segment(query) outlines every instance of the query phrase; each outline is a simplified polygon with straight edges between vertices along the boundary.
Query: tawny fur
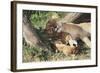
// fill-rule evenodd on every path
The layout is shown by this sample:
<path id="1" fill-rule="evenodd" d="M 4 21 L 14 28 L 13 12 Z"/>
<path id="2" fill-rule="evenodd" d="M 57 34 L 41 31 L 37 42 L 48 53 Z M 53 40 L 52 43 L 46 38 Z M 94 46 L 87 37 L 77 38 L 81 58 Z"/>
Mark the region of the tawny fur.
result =
<path id="1" fill-rule="evenodd" d="M 90 49 L 91 47 L 91 42 L 88 37 L 92 36 L 91 35 L 90 33 L 86 31 L 80 26 L 74 24 L 60 23 L 54 20 L 50 20 L 50 22 L 49 20 L 46 26 L 46 29 L 45 29 L 48 35 L 50 36 L 51 35 L 55 36 L 55 33 L 65 32 L 70 34 L 74 40 L 76 40 L 81 39 Z M 51 32 L 53 33 L 48 33 Z M 48 29 L 49 29 L 49 30 L 48 31 Z M 52 37 L 51 36 L 51 38 L 52 38 Z"/>
<path id="2" fill-rule="evenodd" d="M 77 25 L 80 26 L 82 28 L 86 31 L 90 33 L 91 33 L 91 23 L 89 22 L 87 23 L 81 23 Z"/>
<path id="3" fill-rule="evenodd" d="M 79 49 L 79 47 L 77 46 L 72 46 L 60 43 L 57 43 L 56 41 L 55 45 L 57 48 L 56 49 L 61 52 L 63 52 L 66 56 L 73 55 L 73 54 L 76 55 L 78 53 Z"/>

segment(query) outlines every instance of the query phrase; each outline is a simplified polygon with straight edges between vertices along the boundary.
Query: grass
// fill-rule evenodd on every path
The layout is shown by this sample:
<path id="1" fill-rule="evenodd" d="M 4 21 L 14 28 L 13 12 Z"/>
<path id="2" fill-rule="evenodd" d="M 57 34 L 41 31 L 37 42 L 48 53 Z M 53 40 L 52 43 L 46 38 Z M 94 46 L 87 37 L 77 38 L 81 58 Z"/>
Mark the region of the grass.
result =
<path id="1" fill-rule="evenodd" d="M 90 59 L 90 49 L 89 49 L 85 47 L 81 49 L 80 53 L 74 56 L 66 56 L 61 52 L 56 52 L 58 53 L 51 51 L 53 50 L 46 51 L 43 49 L 38 48 L 34 47 L 31 47 L 31 48 L 27 46 L 23 46 L 23 62 L 35 62 L 48 61 L 62 61 L 66 60 L 64 61 L 71 60 L 79 60 Z"/>

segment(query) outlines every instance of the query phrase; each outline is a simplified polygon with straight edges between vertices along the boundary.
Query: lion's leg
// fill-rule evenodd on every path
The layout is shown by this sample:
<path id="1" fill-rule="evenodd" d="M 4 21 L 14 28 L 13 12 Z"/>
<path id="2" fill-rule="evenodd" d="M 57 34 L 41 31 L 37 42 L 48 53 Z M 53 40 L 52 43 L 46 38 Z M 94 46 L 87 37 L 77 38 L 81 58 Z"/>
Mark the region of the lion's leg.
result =
<path id="1" fill-rule="evenodd" d="M 88 37 L 84 37 L 83 39 L 82 37 L 82 41 L 90 48 L 91 48 L 91 42 Z"/>

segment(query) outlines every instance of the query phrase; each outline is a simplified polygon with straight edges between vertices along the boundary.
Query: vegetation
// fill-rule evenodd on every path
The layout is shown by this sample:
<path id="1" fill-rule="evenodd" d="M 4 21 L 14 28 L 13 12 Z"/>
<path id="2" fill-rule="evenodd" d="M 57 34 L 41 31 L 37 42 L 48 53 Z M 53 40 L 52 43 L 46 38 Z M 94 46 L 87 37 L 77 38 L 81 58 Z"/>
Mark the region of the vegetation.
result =
<path id="1" fill-rule="evenodd" d="M 23 39 L 23 62 L 32 62 L 36 61 L 34 62 L 43 61 L 54 61 L 69 60 L 76 60 L 89 59 L 90 57 L 90 50 L 89 48 L 88 50 L 86 45 L 83 45 L 80 49 L 80 53 L 75 56 L 66 56 L 61 52 L 54 52 L 52 49 L 46 50 L 44 48 L 40 49 L 42 48 L 32 47 L 31 47 L 27 45 L 25 45 L 25 41 Z M 66 14 L 68 13 L 60 12 L 56 12 L 52 11 L 54 12 L 46 11 L 35 11 L 29 10 L 31 11 L 25 10 L 23 10 L 23 14 L 27 14 L 28 16 L 28 20 L 33 24 L 31 25 L 38 29 L 37 34 L 38 32 L 38 34 L 41 38 L 44 36 L 41 36 L 43 33 L 41 29 L 44 29 L 48 20 L 52 18 L 56 18 L 58 20 L 64 17 L 65 13 Z M 42 39 L 44 42 L 48 40 L 45 39 Z M 49 43 L 45 43 L 48 45 L 49 45 Z"/>

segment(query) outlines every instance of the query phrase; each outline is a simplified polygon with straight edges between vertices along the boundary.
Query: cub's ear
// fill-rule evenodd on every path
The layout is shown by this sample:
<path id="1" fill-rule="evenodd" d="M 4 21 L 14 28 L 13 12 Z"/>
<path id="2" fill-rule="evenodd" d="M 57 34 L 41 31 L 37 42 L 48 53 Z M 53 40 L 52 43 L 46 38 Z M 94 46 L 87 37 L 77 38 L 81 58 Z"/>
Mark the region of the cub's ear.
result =
<path id="1" fill-rule="evenodd" d="M 72 40 L 72 36 L 71 35 L 67 35 L 65 39 L 67 41 Z"/>

